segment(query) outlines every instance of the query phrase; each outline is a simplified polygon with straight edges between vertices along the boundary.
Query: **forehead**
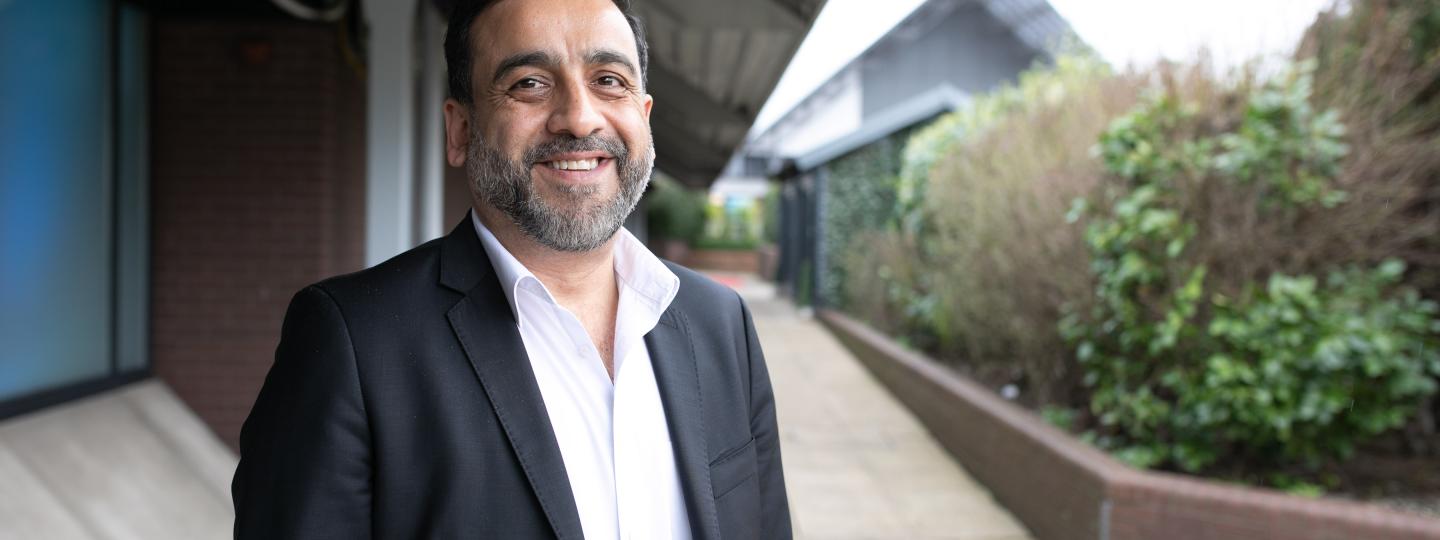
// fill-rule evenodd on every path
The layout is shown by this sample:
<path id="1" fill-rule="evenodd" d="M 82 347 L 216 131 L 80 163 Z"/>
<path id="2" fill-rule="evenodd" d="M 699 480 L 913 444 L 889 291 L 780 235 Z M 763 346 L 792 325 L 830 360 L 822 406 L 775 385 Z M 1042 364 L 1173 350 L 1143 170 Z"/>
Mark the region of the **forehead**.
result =
<path id="1" fill-rule="evenodd" d="M 539 51 L 551 53 L 566 61 L 578 60 L 595 49 L 610 49 L 620 52 L 638 63 L 635 38 L 624 16 L 612 0 L 501 0 L 483 11 L 472 24 L 473 44 L 477 69 L 485 69 L 514 54 Z"/>

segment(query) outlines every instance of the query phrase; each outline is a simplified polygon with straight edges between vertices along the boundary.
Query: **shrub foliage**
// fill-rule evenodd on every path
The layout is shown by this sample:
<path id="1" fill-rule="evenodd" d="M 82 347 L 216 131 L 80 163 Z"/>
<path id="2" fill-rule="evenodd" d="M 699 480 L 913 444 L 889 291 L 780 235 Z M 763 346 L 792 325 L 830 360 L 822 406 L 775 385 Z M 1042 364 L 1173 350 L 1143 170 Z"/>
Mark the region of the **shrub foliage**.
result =
<path id="1" fill-rule="evenodd" d="M 1023 74 L 1017 84 L 977 98 L 968 106 L 915 131 L 903 151 L 888 228 L 852 239 L 840 256 L 846 272 L 842 290 L 850 311 L 916 346 L 975 372 L 984 380 L 1023 386 L 1022 399 L 1033 402 L 1068 402 L 1078 379 L 1069 347 L 1053 329 L 1061 315 L 1059 307 L 1065 299 L 1085 295 L 1089 288 L 1085 255 L 1079 232 L 1064 221 L 1070 201 L 1095 186 L 1102 171 L 1087 151 L 1109 120 L 1134 105 L 1142 83 L 1134 77 L 1115 76 L 1098 58 L 1066 54 L 1052 67 L 1041 67 Z"/>
<path id="2" fill-rule="evenodd" d="M 1263 286 L 1243 282 L 1234 295 L 1221 292 L 1236 286 L 1207 277 L 1209 269 L 1229 261 L 1198 258 L 1192 244 L 1212 229 L 1203 227 L 1204 193 L 1223 190 L 1244 193 L 1258 219 L 1275 223 L 1271 230 L 1306 233 L 1295 225 L 1344 203 L 1345 193 L 1331 186 L 1346 150 L 1336 112 L 1315 112 L 1310 105 L 1312 65 L 1250 92 L 1237 126 L 1212 135 L 1180 94 L 1164 91 L 1116 122 L 1100 137 L 1099 158 L 1117 181 L 1107 185 L 1089 215 L 1084 239 L 1091 255 L 1096 301 L 1088 313 L 1071 313 L 1061 330 L 1074 341 L 1102 436 L 1096 439 L 1136 465 L 1203 471 L 1219 463 L 1265 468 L 1299 465 L 1315 468 L 1331 459 L 1346 457 L 1359 441 L 1403 424 L 1435 386 L 1431 376 L 1440 375 L 1440 352 L 1434 347 L 1436 305 L 1412 292 L 1393 290 L 1405 271 L 1403 262 L 1390 260 L 1373 269 L 1348 268 L 1331 272 L 1322 284 L 1315 276 L 1271 273 Z M 1246 240 L 1206 238 L 1209 243 Z"/>
<path id="3" fill-rule="evenodd" d="M 689 244 L 701 237 L 706 220 L 706 195 L 701 191 L 690 189 L 667 177 L 657 175 L 652 179 L 646 207 L 649 236 L 658 240 L 676 240 Z"/>

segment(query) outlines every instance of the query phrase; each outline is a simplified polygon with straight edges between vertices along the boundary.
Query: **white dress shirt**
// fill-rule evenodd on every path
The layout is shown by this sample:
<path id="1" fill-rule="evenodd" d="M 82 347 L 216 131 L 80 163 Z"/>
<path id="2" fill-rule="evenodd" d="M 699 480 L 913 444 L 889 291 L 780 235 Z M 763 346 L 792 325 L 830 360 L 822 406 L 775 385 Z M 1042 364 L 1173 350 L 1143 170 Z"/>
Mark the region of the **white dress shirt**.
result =
<path id="1" fill-rule="evenodd" d="M 472 220 L 513 311 L 559 446 L 586 540 L 623 539 L 690 539 L 691 534 L 665 414 L 644 336 L 654 327 L 679 290 L 679 279 L 630 233 L 621 227 L 614 246 L 614 266 L 619 292 L 614 341 L 614 378 L 613 383 L 586 330 L 574 314 L 557 303 L 544 285 L 498 241 L 471 211 Z"/>

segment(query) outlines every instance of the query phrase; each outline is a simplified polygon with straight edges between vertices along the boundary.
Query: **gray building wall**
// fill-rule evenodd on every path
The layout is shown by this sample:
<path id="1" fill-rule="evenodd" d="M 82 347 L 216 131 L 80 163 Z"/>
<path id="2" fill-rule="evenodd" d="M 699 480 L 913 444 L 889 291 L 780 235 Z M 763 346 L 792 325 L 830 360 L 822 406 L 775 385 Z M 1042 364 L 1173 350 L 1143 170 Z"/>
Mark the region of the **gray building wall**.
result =
<path id="1" fill-rule="evenodd" d="M 981 3 L 962 0 L 938 0 L 923 6 L 915 19 L 916 26 L 899 28 L 874 46 L 861 58 L 862 98 L 862 118 L 867 120 L 876 114 L 945 83 L 967 94 L 982 93 L 1014 79 L 1017 73 L 1031 66 L 1041 54 L 1017 38 L 1008 26 L 993 16 Z"/>

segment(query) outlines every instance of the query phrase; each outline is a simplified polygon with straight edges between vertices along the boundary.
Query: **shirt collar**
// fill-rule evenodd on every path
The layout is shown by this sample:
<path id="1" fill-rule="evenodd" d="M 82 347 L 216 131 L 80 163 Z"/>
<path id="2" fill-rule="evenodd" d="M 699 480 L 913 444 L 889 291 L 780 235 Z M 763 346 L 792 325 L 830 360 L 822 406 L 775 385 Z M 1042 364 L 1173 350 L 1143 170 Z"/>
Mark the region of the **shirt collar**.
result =
<path id="1" fill-rule="evenodd" d="M 617 240 L 614 244 L 615 273 L 623 297 L 627 291 L 633 293 L 646 313 L 644 326 L 653 327 L 678 293 L 679 279 L 671 270 L 628 230 L 622 227 L 617 232 Z M 521 321 L 516 296 L 517 291 L 523 282 L 532 281 L 543 292 L 542 297 L 553 304 L 554 300 L 542 283 L 500 243 L 494 235 L 478 218 L 473 208 L 470 213 L 471 220 L 499 280 L 517 322 Z"/>

